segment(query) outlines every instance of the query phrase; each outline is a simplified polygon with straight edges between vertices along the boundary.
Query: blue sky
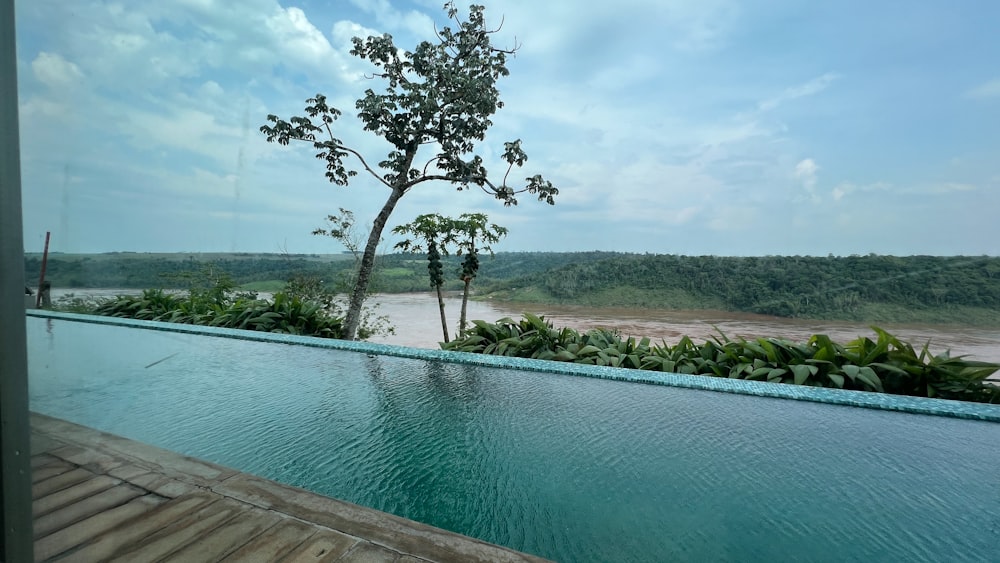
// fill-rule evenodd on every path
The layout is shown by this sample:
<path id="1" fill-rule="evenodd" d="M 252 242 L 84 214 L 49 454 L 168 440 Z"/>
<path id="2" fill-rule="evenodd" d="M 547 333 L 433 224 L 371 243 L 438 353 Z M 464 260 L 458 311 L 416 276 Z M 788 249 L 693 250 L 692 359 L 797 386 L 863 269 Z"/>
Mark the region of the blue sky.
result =
<path id="1" fill-rule="evenodd" d="M 496 250 L 601 250 L 715 255 L 1000 254 L 1000 4 L 991 0 L 947 1 L 629 0 L 586 6 L 574 0 L 485 2 L 488 20 L 504 26 L 496 36 L 497 46 L 521 45 L 500 87 L 505 105 L 478 151 L 499 176 L 502 142 L 520 137 L 529 157 L 523 176 L 541 173 L 561 190 L 554 207 L 525 198 L 511 209 L 479 192 L 457 192 L 446 184 L 422 184 L 403 199 L 390 220 L 389 228 L 427 212 L 482 212 L 511 231 Z M 306 98 L 320 91 L 346 113 L 337 135 L 377 163 L 387 146 L 356 125 L 352 102 L 371 86 L 370 67 L 348 54 L 351 36 L 389 32 L 404 50 L 434 38 L 434 27 L 446 24 L 440 0 L 171 1 L 23 0 L 16 2 L 25 238 L 28 251 L 40 251 L 46 230 L 53 231 L 52 249 L 67 252 L 168 251 L 340 252 L 339 243 L 309 233 L 339 208 L 348 208 L 369 225 L 387 196 L 385 188 L 361 174 L 346 189 L 326 182 L 310 147 L 268 145 L 258 130 L 267 114 L 300 115 Z"/>

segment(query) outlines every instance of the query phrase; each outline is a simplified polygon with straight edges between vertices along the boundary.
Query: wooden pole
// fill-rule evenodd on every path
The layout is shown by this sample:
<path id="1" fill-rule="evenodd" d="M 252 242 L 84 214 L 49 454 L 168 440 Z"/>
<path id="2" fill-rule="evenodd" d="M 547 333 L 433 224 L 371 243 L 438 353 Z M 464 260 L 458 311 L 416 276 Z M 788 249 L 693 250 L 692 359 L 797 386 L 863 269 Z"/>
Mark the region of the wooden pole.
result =
<path id="1" fill-rule="evenodd" d="M 42 261 L 40 270 L 40 274 L 38 288 L 36 299 L 36 309 L 41 307 L 44 285 L 50 237 L 50 232 L 47 230 Z"/>

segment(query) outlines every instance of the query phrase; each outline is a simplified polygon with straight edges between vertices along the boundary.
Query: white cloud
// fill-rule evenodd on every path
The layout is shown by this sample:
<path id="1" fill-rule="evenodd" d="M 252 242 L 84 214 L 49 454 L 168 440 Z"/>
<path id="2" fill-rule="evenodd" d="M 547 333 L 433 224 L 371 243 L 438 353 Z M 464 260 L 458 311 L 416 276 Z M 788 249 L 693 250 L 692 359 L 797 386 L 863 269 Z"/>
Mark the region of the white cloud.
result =
<path id="1" fill-rule="evenodd" d="M 810 189 L 815 186 L 817 178 L 818 166 L 813 159 L 809 158 L 801 161 L 795 166 L 795 176 L 802 182 L 804 186 Z"/>
<path id="2" fill-rule="evenodd" d="M 794 177 L 800 182 L 810 198 L 814 203 L 820 200 L 819 196 L 815 193 L 815 188 L 818 178 L 819 167 L 813 159 L 807 158 L 797 163 L 794 170 Z"/>
<path id="3" fill-rule="evenodd" d="M 966 92 L 965 96 L 969 98 L 979 99 L 994 98 L 1000 97 L 1000 78 L 997 78 L 984 83 Z"/>
<path id="4" fill-rule="evenodd" d="M 431 17 L 415 10 L 404 12 L 395 9 L 388 0 L 351 0 L 352 4 L 374 16 L 379 25 L 393 31 L 404 31 L 417 39 L 428 39 L 434 36 L 435 25 Z"/>
<path id="5" fill-rule="evenodd" d="M 946 182 L 944 183 L 934 184 L 926 190 L 931 193 L 944 194 L 958 192 L 968 192 L 975 191 L 979 188 L 972 184 L 956 182 Z"/>
<path id="6" fill-rule="evenodd" d="M 83 74 L 76 64 L 65 59 L 61 55 L 42 51 L 38 54 L 31 64 L 33 73 L 38 80 L 51 88 L 65 88 L 69 86 L 83 78 Z"/>
<path id="7" fill-rule="evenodd" d="M 758 110 L 764 112 L 773 110 L 785 103 L 800 98 L 814 95 L 823 91 L 829 87 L 834 81 L 840 78 L 840 74 L 829 72 L 802 84 L 788 88 L 776 96 L 758 103 Z"/>
<path id="8" fill-rule="evenodd" d="M 286 56 L 303 62 L 311 66 L 321 66 L 328 63 L 333 53 L 333 49 L 326 37 L 312 24 L 300 8 L 291 7 L 286 9 L 280 8 L 267 18 L 266 23 L 267 27 L 271 32 L 275 44 L 283 51 Z"/>
<path id="9" fill-rule="evenodd" d="M 331 35 L 337 47 L 348 51 L 353 47 L 352 38 L 357 37 L 365 38 L 371 36 L 381 36 L 380 32 L 352 21 L 343 20 L 335 23 L 332 29 Z"/>

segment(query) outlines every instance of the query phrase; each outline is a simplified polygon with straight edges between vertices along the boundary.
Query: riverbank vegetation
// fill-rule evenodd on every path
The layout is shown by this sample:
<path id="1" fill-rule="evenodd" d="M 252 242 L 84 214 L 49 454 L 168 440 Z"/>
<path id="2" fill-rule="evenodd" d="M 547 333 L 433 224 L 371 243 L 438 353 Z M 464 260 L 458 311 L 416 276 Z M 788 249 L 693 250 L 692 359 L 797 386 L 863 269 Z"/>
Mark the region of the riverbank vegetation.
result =
<path id="1" fill-rule="evenodd" d="M 979 402 L 1000 403 L 1000 386 L 986 381 L 1000 365 L 950 356 L 947 352 L 933 356 L 926 345 L 919 351 L 885 331 L 874 327 L 875 339 L 863 336 L 841 345 L 822 334 L 813 335 L 805 342 L 798 343 L 776 338 L 731 339 L 720 333 L 718 337 L 700 344 L 685 336 L 676 344 L 651 344 L 649 339 L 622 338 L 617 332 L 599 328 L 582 333 L 570 328 L 556 329 L 542 317 L 526 314 L 519 322 L 506 317 L 494 323 L 476 321 L 465 337 L 441 345 L 446 350 L 706 376 Z"/>
<path id="2" fill-rule="evenodd" d="M 476 279 L 478 298 L 517 302 L 609 307 L 636 307 L 675 310 L 706 309 L 765 314 L 779 317 L 853 321 L 879 324 L 913 322 L 1000 327 L 1000 257 L 877 256 L 821 257 L 732 257 L 635 254 L 607 252 L 549 253 L 501 253 L 482 263 Z M 338 282 L 356 265 L 351 254 L 323 255 L 243 254 L 155 254 L 117 253 L 94 255 L 50 255 L 46 277 L 58 288 L 110 287 L 115 288 L 185 287 L 179 274 L 208 266 L 230 276 L 240 287 L 260 291 L 279 291 L 290 278 L 300 275 L 321 278 L 329 291 L 344 291 Z M 386 293 L 427 291 L 427 260 L 422 254 L 383 254 L 372 291 Z M 444 291 L 461 291 L 461 259 L 456 256 L 443 256 Z M 37 279 L 41 257 L 28 254 L 25 263 L 28 279 Z"/>
<path id="3" fill-rule="evenodd" d="M 148 289 L 137 295 L 121 295 L 113 298 L 99 299 L 72 298 L 57 302 L 55 309 L 62 311 L 133 319 L 238 329 L 338 339 L 344 337 L 344 311 L 331 293 L 324 289 L 316 278 L 295 277 L 281 290 L 268 299 L 260 298 L 256 292 L 239 290 L 227 275 L 206 272 L 193 280 L 189 288 L 182 292 Z M 368 309 L 363 311 L 357 338 L 364 340 L 375 334 L 393 333 L 394 329 L 387 320 Z"/>

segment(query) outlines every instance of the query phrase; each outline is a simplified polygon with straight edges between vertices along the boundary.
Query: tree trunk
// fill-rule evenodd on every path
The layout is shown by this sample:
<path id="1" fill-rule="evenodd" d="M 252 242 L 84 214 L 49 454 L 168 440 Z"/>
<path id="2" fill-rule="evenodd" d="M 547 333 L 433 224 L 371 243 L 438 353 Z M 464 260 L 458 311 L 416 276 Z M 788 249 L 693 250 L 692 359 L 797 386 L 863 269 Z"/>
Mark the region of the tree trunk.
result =
<path id="1" fill-rule="evenodd" d="M 445 343 L 449 342 L 448 330 L 445 312 L 445 305 L 440 285 L 435 285 L 439 305 L 440 315 L 444 339 Z"/>
<path id="2" fill-rule="evenodd" d="M 470 276 L 463 276 L 464 285 L 463 298 L 461 308 L 459 330 L 459 338 L 464 338 L 465 334 L 467 319 L 467 304 L 470 290 L 470 286 L 472 279 Z"/>
<path id="3" fill-rule="evenodd" d="M 381 240 L 381 235 L 390 215 L 400 198 L 404 195 L 405 191 L 399 188 L 393 188 L 388 199 L 374 221 L 361 261 L 355 285 L 350 298 L 348 311 L 344 323 L 343 339 L 350 340 L 355 340 L 361 317 L 361 312 L 374 266 L 378 245 Z"/>

